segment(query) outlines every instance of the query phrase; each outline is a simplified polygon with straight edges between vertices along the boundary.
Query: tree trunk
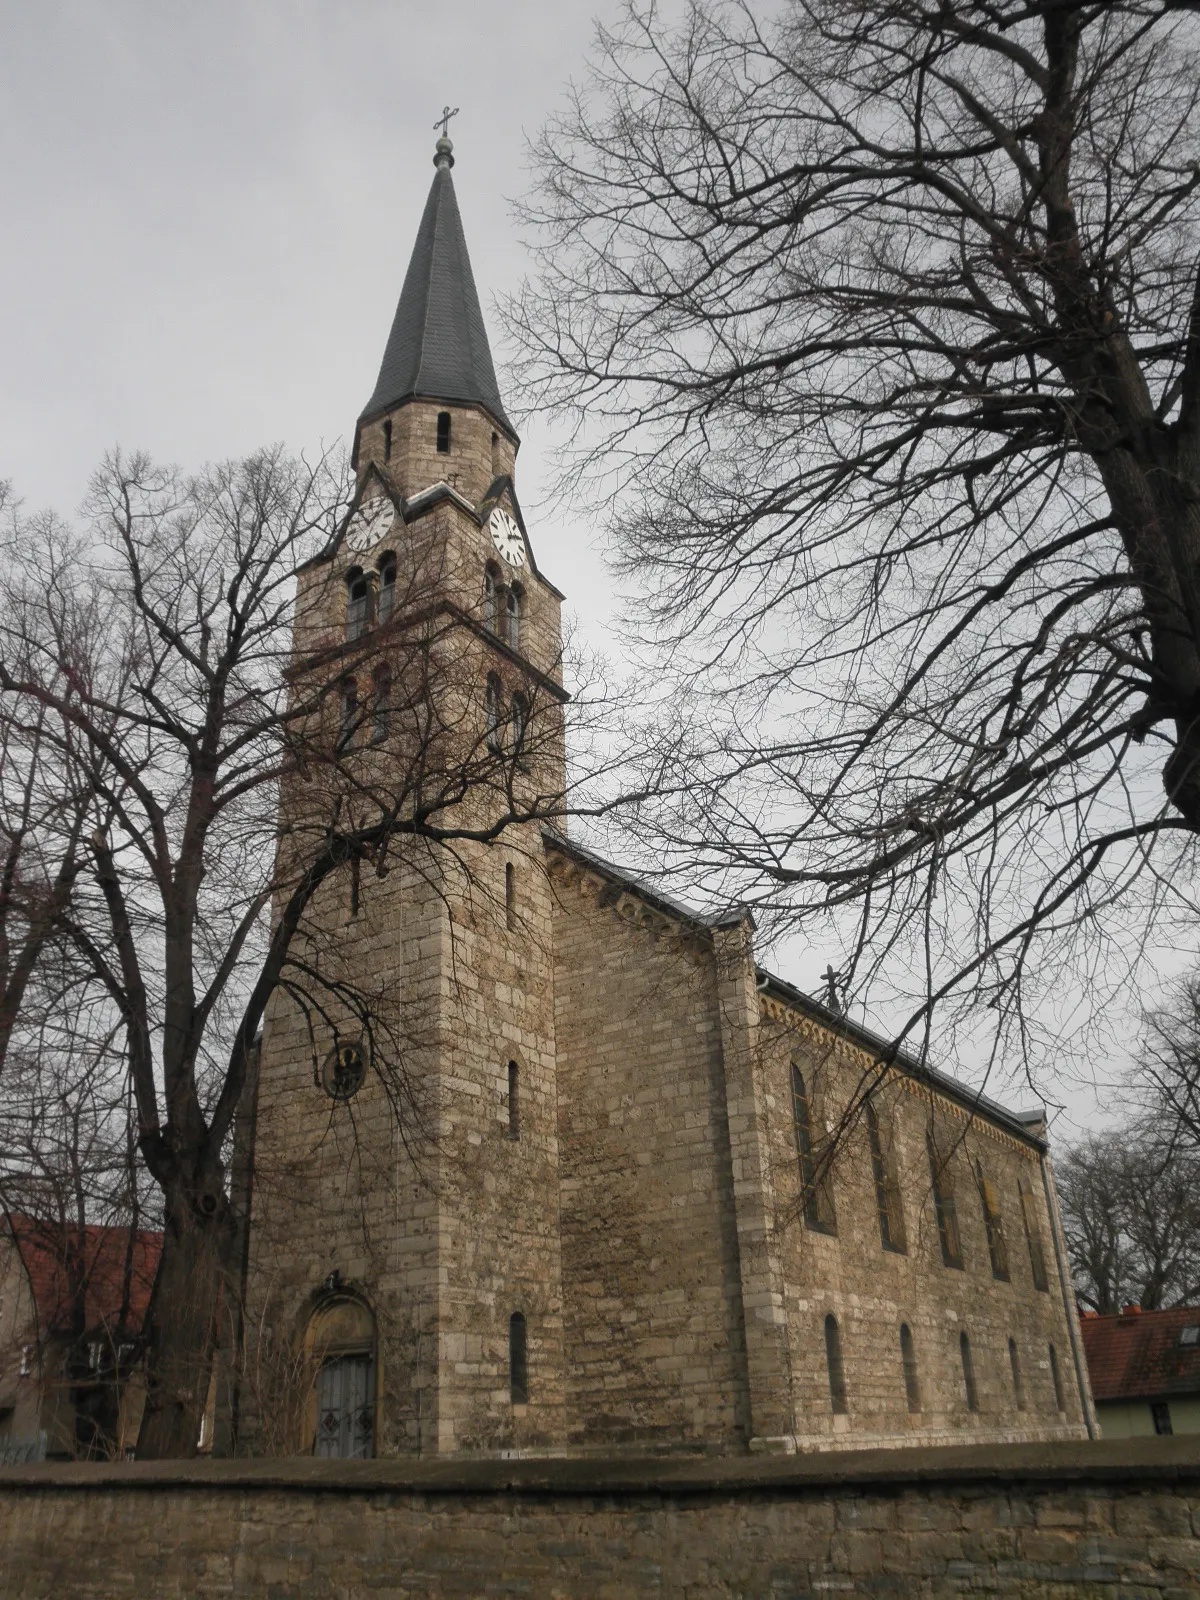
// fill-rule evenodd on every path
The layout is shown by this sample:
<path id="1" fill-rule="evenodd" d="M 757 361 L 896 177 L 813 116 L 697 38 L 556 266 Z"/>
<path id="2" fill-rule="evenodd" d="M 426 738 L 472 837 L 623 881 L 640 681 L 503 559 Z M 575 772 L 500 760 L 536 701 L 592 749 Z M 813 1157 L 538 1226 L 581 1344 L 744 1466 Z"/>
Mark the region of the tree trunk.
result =
<path id="1" fill-rule="evenodd" d="M 147 1397 L 136 1450 L 138 1459 L 188 1458 L 195 1455 L 211 1377 L 220 1291 L 233 1239 L 232 1218 L 224 1194 L 218 1190 L 196 1196 L 173 1184 L 167 1194 L 163 1249 L 146 1324 L 146 1369 Z"/>

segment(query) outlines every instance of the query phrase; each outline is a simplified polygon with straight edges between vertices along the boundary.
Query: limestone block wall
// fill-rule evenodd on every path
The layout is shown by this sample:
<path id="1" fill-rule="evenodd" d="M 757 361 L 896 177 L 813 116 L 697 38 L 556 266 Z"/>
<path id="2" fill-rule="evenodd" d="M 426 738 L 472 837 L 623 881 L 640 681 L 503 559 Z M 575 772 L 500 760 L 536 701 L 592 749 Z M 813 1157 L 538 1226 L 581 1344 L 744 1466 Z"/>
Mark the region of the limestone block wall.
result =
<path id="1" fill-rule="evenodd" d="M 643 1595 L 666 1600 L 724 1600 L 736 1596 L 901 1595 L 938 1599 L 987 1593 L 1036 1600 L 1130 1596 L 1177 1600 L 1196 1595 L 1200 1570 L 1200 1457 L 1191 1438 L 1102 1444 L 919 1450 L 791 1461 L 495 1463 L 402 1466 L 395 1463 L 180 1464 L 25 1468 L 0 1472 L 0 1587 L 27 1600 L 86 1594 L 90 1600 L 180 1600 L 218 1596 L 249 1600 L 340 1600 L 350 1595 L 446 1597 L 525 1595 L 543 1600 L 614 1600 Z"/>

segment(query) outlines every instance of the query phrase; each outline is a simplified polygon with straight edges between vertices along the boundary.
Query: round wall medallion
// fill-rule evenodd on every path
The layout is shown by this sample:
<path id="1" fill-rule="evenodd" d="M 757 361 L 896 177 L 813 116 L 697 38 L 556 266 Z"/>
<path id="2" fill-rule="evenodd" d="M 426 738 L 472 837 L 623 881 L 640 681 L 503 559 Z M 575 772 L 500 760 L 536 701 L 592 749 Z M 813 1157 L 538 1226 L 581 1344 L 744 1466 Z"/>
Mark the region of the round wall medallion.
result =
<path id="1" fill-rule="evenodd" d="M 348 1101 L 360 1088 L 365 1078 L 366 1070 L 365 1050 L 360 1040 L 339 1044 L 327 1057 L 322 1070 L 322 1086 L 333 1100 Z"/>

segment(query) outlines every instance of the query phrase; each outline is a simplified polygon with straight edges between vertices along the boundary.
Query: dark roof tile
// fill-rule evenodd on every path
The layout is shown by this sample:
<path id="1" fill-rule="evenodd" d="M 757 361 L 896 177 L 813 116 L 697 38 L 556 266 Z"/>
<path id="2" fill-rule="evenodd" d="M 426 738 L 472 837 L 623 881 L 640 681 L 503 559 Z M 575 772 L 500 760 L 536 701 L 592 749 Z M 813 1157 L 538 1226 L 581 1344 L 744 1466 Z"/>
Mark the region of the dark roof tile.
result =
<path id="1" fill-rule="evenodd" d="M 1180 1344 L 1182 1329 L 1200 1325 L 1200 1307 L 1185 1307 L 1162 1311 L 1130 1312 L 1118 1315 L 1084 1315 L 1081 1326 L 1094 1398 L 1099 1401 L 1154 1398 L 1186 1394 L 1200 1394 L 1200 1344 Z"/>

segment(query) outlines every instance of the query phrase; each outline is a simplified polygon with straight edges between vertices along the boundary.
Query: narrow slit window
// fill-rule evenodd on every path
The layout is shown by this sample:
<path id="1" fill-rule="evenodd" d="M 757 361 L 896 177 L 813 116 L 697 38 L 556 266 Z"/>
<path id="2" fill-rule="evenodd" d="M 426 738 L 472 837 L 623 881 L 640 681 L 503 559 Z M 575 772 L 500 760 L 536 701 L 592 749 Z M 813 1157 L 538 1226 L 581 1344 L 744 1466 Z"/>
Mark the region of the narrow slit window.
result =
<path id="1" fill-rule="evenodd" d="M 509 589 L 505 601 L 506 623 L 506 641 L 513 650 L 519 649 L 521 612 L 521 592 L 514 584 Z"/>
<path id="2" fill-rule="evenodd" d="M 510 1400 L 513 1405 L 528 1403 L 528 1376 L 526 1319 L 520 1311 L 511 1315 L 509 1323 L 509 1366 Z"/>
<path id="3" fill-rule="evenodd" d="M 389 419 L 384 421 L 383 426 L 384 462 L 390 461 L 392 450 L 392 436 L 393 426 L 392 421 Z"/>
<path id="4" fill-rule="evenodd" d="M 1008 1341 L 1008 1348 L 1015 1404 L 1018 1411 L 1024 1411 L 1026 1406 L 1023 1379 L 1018 1348 L 1014 1339 L 1010 1337 Z"/>
<path id="5" fill-rule="evenodd" d="M 814 1148 L 810 1105 L 802 1073 L 796 1063 L 791 1064 L 791 1083 L 794 1137 L 800 1169 L 803 1214 L 808 1228 L 833 1235 L 836 1230 L 832 1196 L 827 1172 L 819 1176 Z"/>
<path id="6" fill-rule="evenodd" d="M 357 855 L 352 858 L 350 865 L 350 881 L 349 914 L 352 919 L 357 918 L 360 910 L 361 894 L 361 868 L 360 859 Z"/>
<path id="7" fill-rule="evenodd" d="M 825 1318 L 824 1329 L 828 1376 L 832 1411 L 836 1414 L 846 1414 L 848 1410 L 847 1393 L 841 1343 L 840 1329 L 836 1317 L 831 1314 Z"/>
<path id="8" fill-rule="evenodd" d="M 1053 1386 L 1056 1408 L 1060 1414 L 1065 1414 L 1066 1408 L 1065 1399 L 1057 1355 L 1054 1345 L 1050 1344 L 1048 1348 L 1049 1362 Z"/>
<path id="9" fill-rule="evenodd" d="M 512 863 L 508 862 L 505 866 L 505 922 L 507 931 L 513 931 L 516 923 L 515 886 L 515 871 Z"/>
<path id="10" fill-rule="evenodd" d="M 927 1135 L 927 1148 L 930 1166 L 932 1189 L 942 1256 L 945 1266 L 958 1270 L 963 1270 L 963 1258 L 954 1197 L 952 1177 L 947 1163 L 940 1155 L 931 1136 Z"/>
<path id="11" fill-rule="evenodd" d="M 488 631 L 494 634 L 498 631 L 498 609 L 501 587 L 496 569 L 490 563 L 485 569 L 483 595 L 483 616 L 484 624 Z"/>
<path id="12" fill-rule="evenodd" d="M 980 1411 L 970 1341 L 967 1333 L 964 1329 L 959 1336 L 960 1355 L 967 1408 L 969 1412 L 976 1413 Z"/>
<path id="13" fill-rule="evenodd" d="M 377 667 L 373 675 L 373 697 L 371 743 L 377 745 L 386 742 L 390 729 L 390 723 L 392 692 L 392 676 L 390 668 L 385 664 Z"/>
<path id="14" fill-rule="evenodd" d="M 906 1237 L 903 1218 L 903 1210 L 896 1173 L 884 1150 L 877 1115 L 872 1104 L 867 1102 L 865 1110 L 881 1242 L 885 1250 L 906 1254 Z"/>
<path id="15" fill-rule="evenodd" d="M 343 751 L 351 745 L 356 730 L 358 715 L 358 707 L 357 684 L 353 678 L 342 682 L 340 694 L 340 714 L 338 744 L 338 750 Z"/>
<path id="16" fill-rule="evenodd" d="M 379 566 L 379 584 L 377 613 L 379 622 L 384 623 L 391 619 L 395 611 L 397 566 L 395 555 L 388 554 L 383 557 Z"/>
<path id="17" fill-rule="evenodd" d="M 347 641 L 353 641 L 363 636 L 369 625 L 370 586 L 366 575 L 360 568 L 353 568 L 346 575 L 346 626 L 345 633 Z"/>
<path id="18" fill-rule="evenodd" d="M 920 1387 L 914 1340 L 910 1327 L 906 1324 L 900 1324 L 900 1344 L 903 1376 L 905 1388 L 907 1406 L 909 1413 L 919 1413 L 922 1408 Z"/>
<path id="19" fill-rule="evenodd" d="M 1003 1230 L 1003 1223 L 994 1186 L 986 1176 L 981 1163 L 976 1161 L 976 1177 L 985 1227 L 992 1273 L 996 1280 L 1006 1282 L 1010 1280 L 1006 1243 Z"/>
<path id="20" fill-rule="evenodd" d="M 515 1140 L 519 1138 L 520 1130 L 519 1069 L 517 1061 L 508 1061 L 508 1138 Z"/>
<path id="21" fill-rule="evenodd" d="M 450 453 L 451 443 L 451 415 L 448 411 L 438 413 L 436 427 L 436 445 L 437 453 L 444 454 Z"/>
<path id="22" fill-rule="evenodd" d="M 1030 1260 L 1032 1276 L 1035 1289 L 1042 1292 L 1048 1292 L 1048 1280 L 1040 1224 L 1035 1207 L 1032 1189 L 1028 1179 L 1023 1176 L 1018 1179 L 1019 1198 Z"/>

